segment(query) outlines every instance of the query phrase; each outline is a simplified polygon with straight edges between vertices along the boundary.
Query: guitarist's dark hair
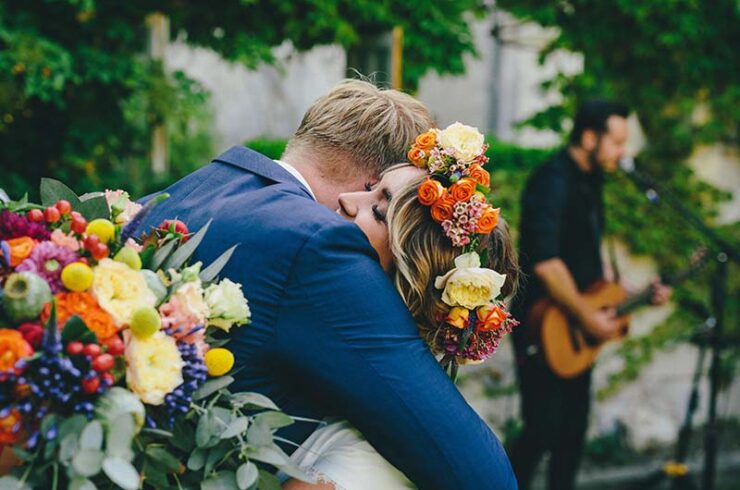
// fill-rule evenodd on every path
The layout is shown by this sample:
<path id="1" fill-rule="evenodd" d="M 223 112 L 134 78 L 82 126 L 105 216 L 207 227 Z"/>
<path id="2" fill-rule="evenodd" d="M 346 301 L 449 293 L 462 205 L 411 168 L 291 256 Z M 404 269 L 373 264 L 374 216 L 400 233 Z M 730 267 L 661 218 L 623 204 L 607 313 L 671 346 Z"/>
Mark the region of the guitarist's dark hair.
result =
<path id="1" fill-rule="evenodd" d="M 569 144 L 576 146 L 580 145 L 582 133 L 589 128 L 601 134 L 607 131 L 607 120 L 612 116 L 619 116 L 627 119 L 630 110 L 623 104 L 617 102 L 599 99 L 595 99 L 584 102 L 577 111 L 573 121 L 573 128 L 569 137 Z"/>

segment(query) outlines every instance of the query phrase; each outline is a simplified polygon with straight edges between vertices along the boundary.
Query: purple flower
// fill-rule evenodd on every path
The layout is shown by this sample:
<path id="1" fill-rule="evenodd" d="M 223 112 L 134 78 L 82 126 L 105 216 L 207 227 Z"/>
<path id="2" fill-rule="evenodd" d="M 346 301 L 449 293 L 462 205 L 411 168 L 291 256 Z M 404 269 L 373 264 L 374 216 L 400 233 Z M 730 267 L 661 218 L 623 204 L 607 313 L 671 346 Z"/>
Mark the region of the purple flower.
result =
<path id="1" fill-rule="evenodd" d="M 57 245 L 51 242 L 42 242 L 33 249 L 30 256 L 18 265 L 16 271 L 28 271 L 33 272 L 43 278 L 49 285 L 53 293 L 58 293 L 63 291 L 63 286 L 61 280 L 61 273 L 63 268 L 67 265 L 78 260 L 77 254 L 66 248 Z"/>
<path id="2" fill-rule="evenodd" d="M 0 241 L 26 236 L 38 240 L 48 240 L 50 236 L 50 232 L 45 224 L 32 222 L 24 216 L 3 209 L 0 213 Z"/>

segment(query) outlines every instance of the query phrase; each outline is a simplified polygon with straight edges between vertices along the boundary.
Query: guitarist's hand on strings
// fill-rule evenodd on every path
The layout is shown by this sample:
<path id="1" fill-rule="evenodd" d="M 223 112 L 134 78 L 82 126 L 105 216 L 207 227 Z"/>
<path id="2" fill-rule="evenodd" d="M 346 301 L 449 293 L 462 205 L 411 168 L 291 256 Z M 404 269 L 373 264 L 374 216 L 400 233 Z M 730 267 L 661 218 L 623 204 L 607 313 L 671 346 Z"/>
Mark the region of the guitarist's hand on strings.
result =
<path id="1" fill-rule="evenodd" d="M 673 288 L 669 286 L 663 284 L 659 281 L 652 283 L 653 293 L 651 300 L 651 305 L 661 305 L 666 303 L 670 298 L 673 292 Z"/>
<path id="2" fill-rule="evenodd" d="M 613 307 L 607 309 L 591 310 L 583 314 L 579 315 L 581 324 L 587 333 L 599 340 L 604 341 L 609 340 L 617 336 L 619 332 L 620 326 L 617 320 L 616 311 Z"/>

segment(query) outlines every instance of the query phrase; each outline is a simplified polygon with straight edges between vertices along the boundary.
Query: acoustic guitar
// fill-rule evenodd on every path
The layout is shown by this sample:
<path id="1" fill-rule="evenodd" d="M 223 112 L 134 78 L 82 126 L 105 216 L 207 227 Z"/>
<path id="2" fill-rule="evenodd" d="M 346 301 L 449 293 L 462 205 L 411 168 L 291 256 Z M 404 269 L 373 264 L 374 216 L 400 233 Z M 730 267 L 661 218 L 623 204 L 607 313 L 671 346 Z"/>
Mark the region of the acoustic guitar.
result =
<path id="1" fill-rule="evenodd" d="M 535 341 L 539 346 L 544 359 L 552 371 L 561 378 L 572 378 L 584 372 L 592 366 L 605 341 L 601 341 L 590 335 L 576 322 L 574 318 L 548 298 L 543 298 L 535 303 L 528 314 L 527 322 L 535 336 Z M 615 308 L 619 325 L 619 334 L 615 340 L 619 340 L 628 334 L 630 314 L 636 308 L 650 303 L 653 293 L 652 285 L 636 294 L 630 296 L 622 286 L 614 282 L 598 281 L 588 288 L 582 295 L 587 304 L 595 309 L 604 309 Z M 706 263 L 706 249 L 699 249 L 693 254 L 690 267 L 661 281 L 667 285 L 673 285 L 687 278 L 701 268 Z"/>

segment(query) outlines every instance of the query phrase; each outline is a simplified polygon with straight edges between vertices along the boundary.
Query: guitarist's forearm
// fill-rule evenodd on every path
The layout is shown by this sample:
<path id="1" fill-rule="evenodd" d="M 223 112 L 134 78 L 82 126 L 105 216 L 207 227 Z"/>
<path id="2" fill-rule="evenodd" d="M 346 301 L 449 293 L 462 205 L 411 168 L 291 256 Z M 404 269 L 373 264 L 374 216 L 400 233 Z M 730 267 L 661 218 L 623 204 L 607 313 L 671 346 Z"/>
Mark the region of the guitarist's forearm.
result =
<path id="1" fill-rule="evenodd" d="M 544 286 L 549 296 L 559 305 L 575 317 L 580 319 L 586 314 L 587 306 L 583 299 L 569 270 L 564 262 L 558 258 L 552 258 L 534 265 L 534 273 Z"/>

